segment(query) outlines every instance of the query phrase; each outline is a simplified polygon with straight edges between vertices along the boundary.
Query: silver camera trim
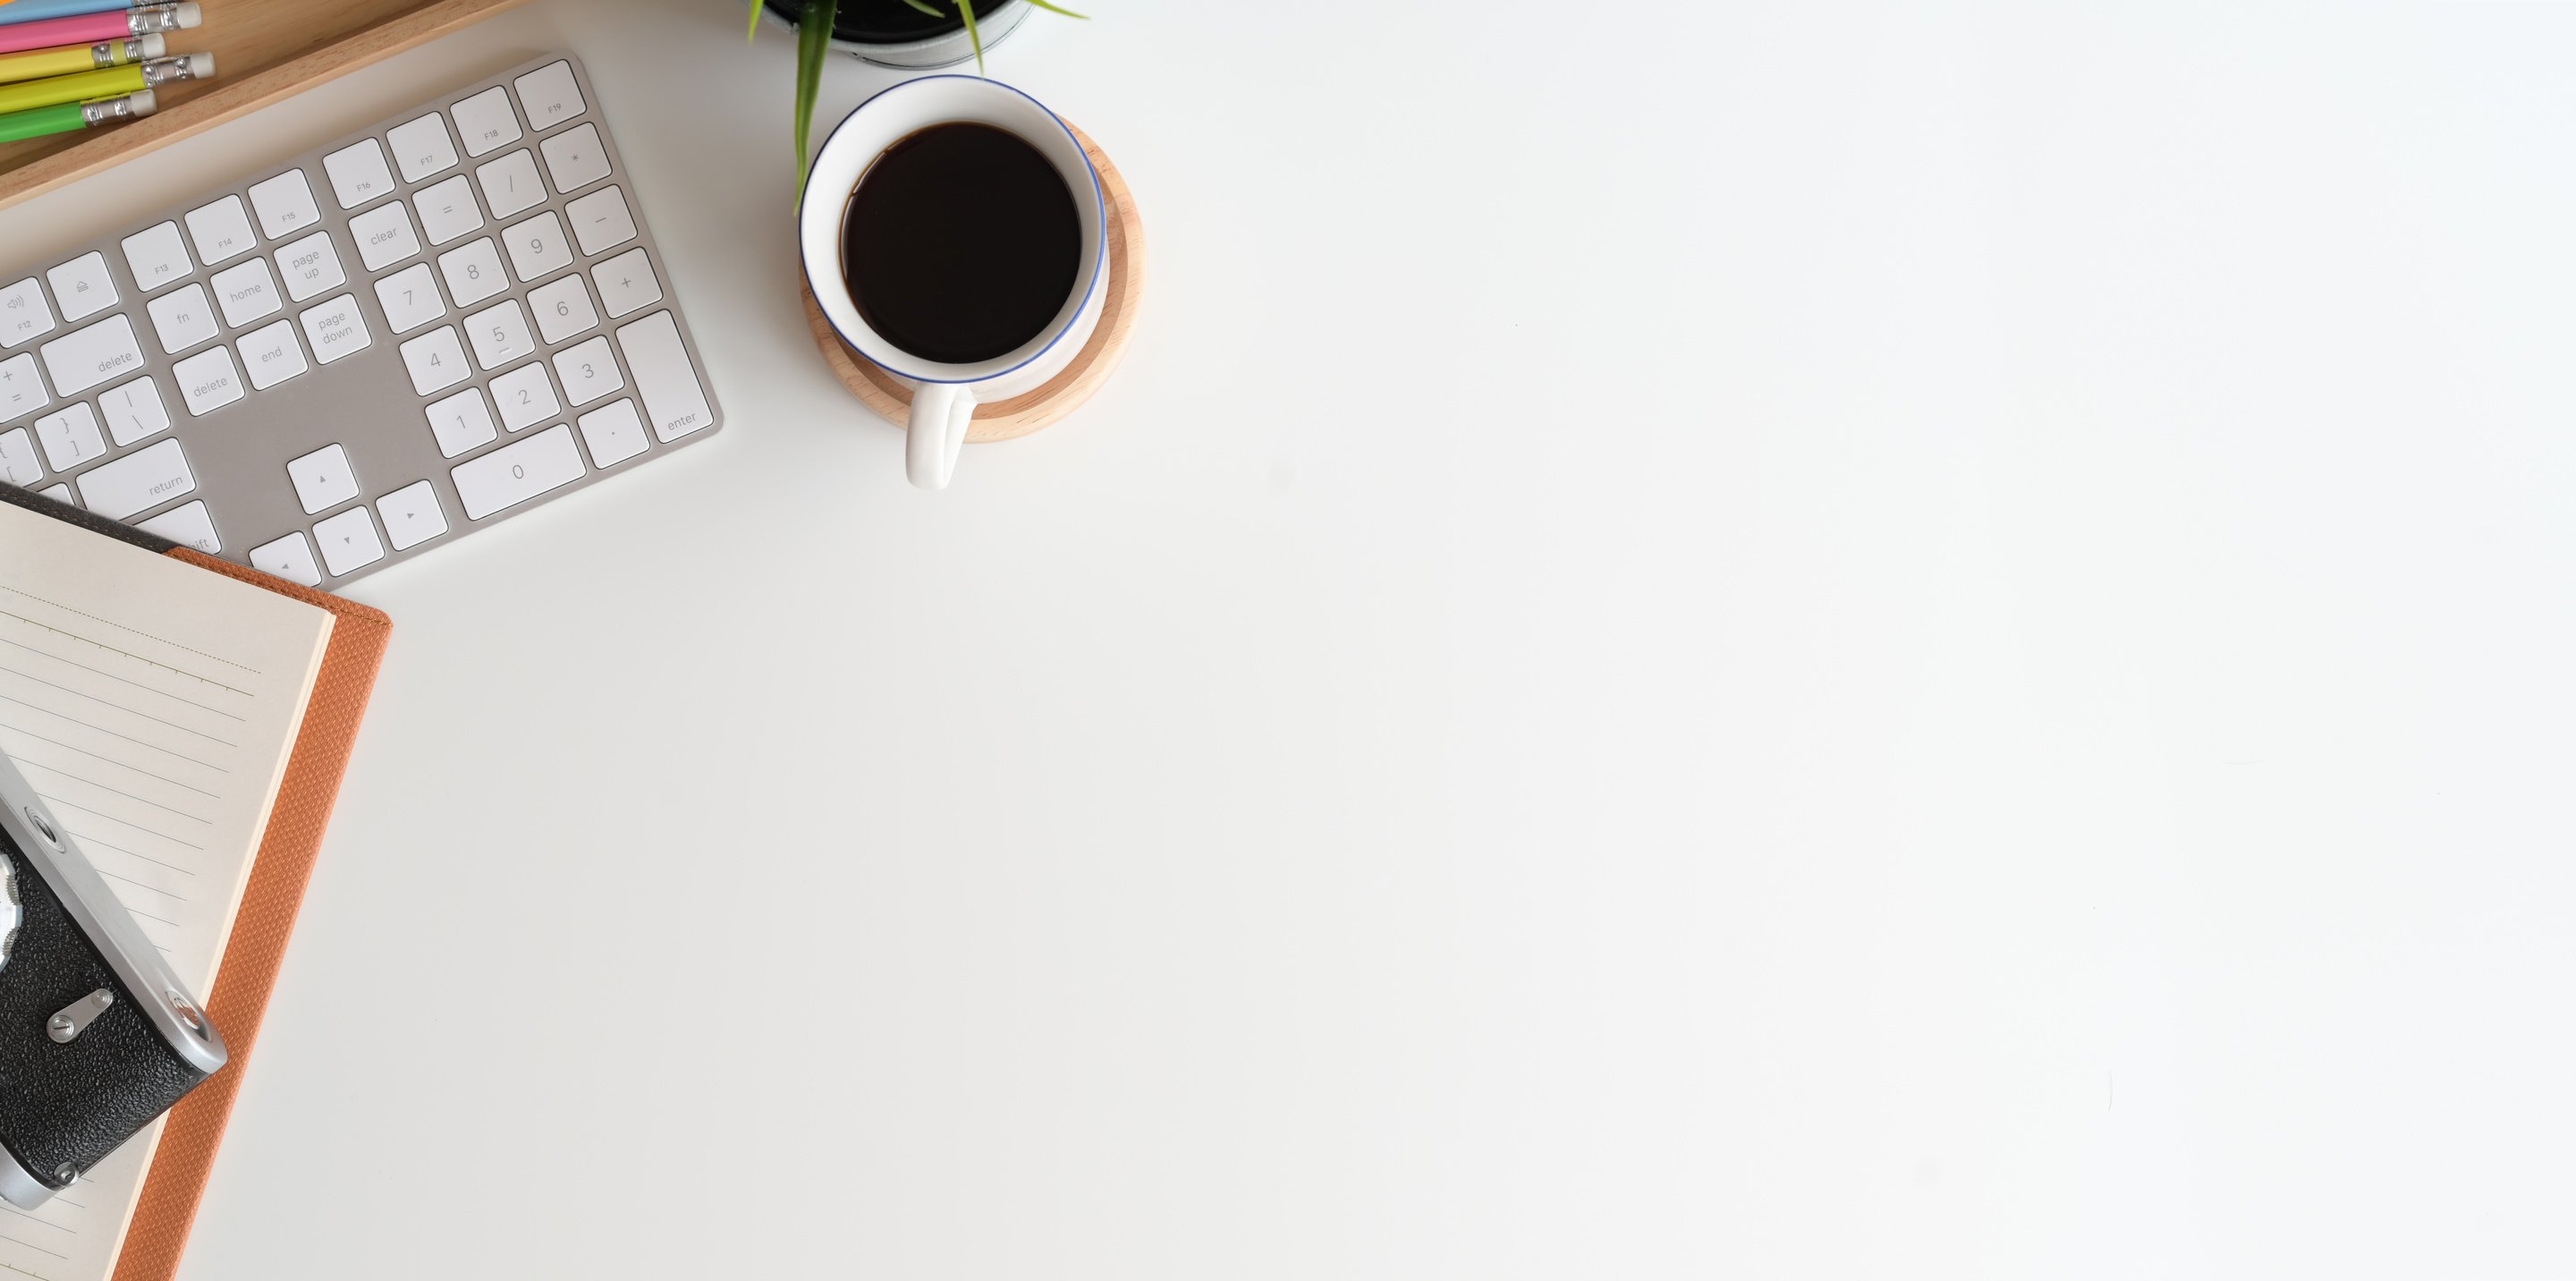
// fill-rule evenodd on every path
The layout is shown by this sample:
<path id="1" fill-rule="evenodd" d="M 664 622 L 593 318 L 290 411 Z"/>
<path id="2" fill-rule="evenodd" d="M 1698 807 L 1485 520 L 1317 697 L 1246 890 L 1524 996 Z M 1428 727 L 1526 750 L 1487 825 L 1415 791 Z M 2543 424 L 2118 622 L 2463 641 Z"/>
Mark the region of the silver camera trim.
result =
<path id="1" fill-rule="evenodd" d="M 211 1076 L 228 1062 L 227 1047 L 196 1001 L 79 850 L 75 842 L 4 753 L 0 751 L 0 823 L 75 923 L 95 946 L 167 1046 L 197 1071 Z"/>

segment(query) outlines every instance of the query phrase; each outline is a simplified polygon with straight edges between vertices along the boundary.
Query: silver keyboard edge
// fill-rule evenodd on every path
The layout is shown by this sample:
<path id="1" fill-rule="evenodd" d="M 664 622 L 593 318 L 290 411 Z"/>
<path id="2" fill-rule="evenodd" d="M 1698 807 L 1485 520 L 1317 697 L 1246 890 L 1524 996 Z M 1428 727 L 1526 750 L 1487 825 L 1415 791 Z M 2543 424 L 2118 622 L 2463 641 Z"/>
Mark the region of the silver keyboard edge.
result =
<path id="1" fill-rule="evenodd" d="M 248 566 L 251 549 L 316 526 L 429 481 L 444 509 L 448 532 L 400 550 L 372 509 L 383 556 L 337 576 L 315 548 L 322 590 L 334 590 L 722 432 L 727 418 L 605 107 L 579 58 L 556 51 L 391 114 L 376 123 L 119 226 L 114 232 L 0 274 L 0 287 L 34 276 L 54 309 L 54 329 L 0 355 L 5 361 L 120 314 L 130 319 L 145 363 L 76 394 L 61 394 L 39 356 L 37 363 L 50 399 L 39 409 L 0 422 L 0 436 L 26 427 L 46 473 L 31 489 L 39 493 L 172 440 L 178 440 L 197 483 L 193 489 L 126 516 L 127 524 L 141 524 L 222 495 L 216 521 L 223 559 Z M 467 516 L 452 470 L 565 425 L 576 432 L 581 417 L 642 393 L 617 333 L 660 312 L 669 313 L 709 413 L 708 425 L 666 442 L 647 425 L 648 448 L 601 467 L 584 447 L 582 477 L 474 520 Z M 515 298 L 534 320 L 529 296 L 572 275 L 583 276 L 598 316 L 594 324 L 556 344 L 537 336 L 532 353 L 487 370 L 469 356 L 470 377 L 426 396 L 415 393 L 400 354 L 401 344 Z M 269 258 L 318 229 L 331 231 L 344 282 L 301 301 L 287 301 L 283 279 L 276 280 L 281 309 L 243 325 L 221 324 L 215 341 L 164 353 L 148 305 L 257 258 Z M 322 438 L 305 430 L 291 444 L 226 449 L 220 433 L 262 423 L 274 431 L 289 413 L 327 414 L 328 392 L 356 375 L 395 385 L 410 408 L 394 422 L 338 430 L 331 439 L 358 457 L 356 497 L 307 514 L 282 466 Z M 155 379 L 172 426 L 59 473 L 44 456 L 35 424 L 75 403 L 88 403 L 147 374 Z M 440 456 L 425 408 L 466 390 L 524 370 L 531 362 L 545 364 L 558 392 L 558 411 L 452 458 Z M 303 373 L 201 416 L 191 413 L 172 367 L 219 348 L 237 352 L 247 337 L 282 319 L 296 323 L 308 367 Z M 442 245 L 431 245 L 415 223 L 419 251 L 375 270 L 364 266 L 351 221 L 462 175 L 471 182 L 483 225 Z M 570 263 L 522 283 L 511 260 L 502 292 L 455 306 L 438 257 L 550 212 L 564 225 Z M 385 144 L 394 177 L 389 193 L 342 210 L 323 158 L 370 138 Z M 135 279 L 120 242 L 165 223 L 178 224 L 193 274 L 147 293 Z M 447 310 L 437 321 L 395 334 L 373 286 L 418 264 L 428 264 Z M 551 367 L 554 356 L 603 336 L 625 379 L 621 391 L 575 406 Z M 231 196 L 240 197 L 254 233 L 252 253 L 209 265 L 198 251 L 185 216 Z M 659 278 L 660 300 L 622 316 L 610 317 L 589 271 L 641 247 Z M 320 221 L 279 238 L 266 235 L 249 189 L 292 170 L 304 171 Z M 415 181 L 407 180 L 386 136 L 435 110 L 447 121 L 456 163 Z M 567 194 L 556 190 L 541 145 L 586 123 L 596 124 L 609 172 Z M 582 252 L 566 206 L 612 187 L 622 187 L 635 235 L 594 255 Z M 583 114 L 539 131 L 512 82 L 556 63 L 568 64 L 586 108 Z M 120 295 L 118 302 L 75 321 L 66 319 L 48 272 L 99 252 Z M 300 318 L 346 293 L 354 298 L 370 330 L 368 347 L 324 364 Z M 474 172 L 523 148 L 532 153 L 545 199 L 505 216 L 495 216 Z M 521 137 L 479 156 L 468 154 L 453 108 L 501 86 L 523 131 Z M 386 445 L 381 452 L 427 454 L 418 465 L 386 468 L 376 442 L 407 438 L 419 448 Z M 237 514 L 270 491 L 276 519 L 247 521 Z"/>

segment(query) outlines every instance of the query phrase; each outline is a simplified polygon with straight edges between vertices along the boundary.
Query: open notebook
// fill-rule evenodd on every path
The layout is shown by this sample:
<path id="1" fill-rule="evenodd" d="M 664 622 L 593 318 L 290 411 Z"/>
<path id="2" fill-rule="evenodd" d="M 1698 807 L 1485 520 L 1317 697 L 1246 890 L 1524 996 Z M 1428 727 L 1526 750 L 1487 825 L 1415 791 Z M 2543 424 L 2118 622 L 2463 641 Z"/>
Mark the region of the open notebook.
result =
<path id="1" fill-rule="evenodd" d="M 13 492 L 0 505 L 0 749 L 6 750 L 236 1047 L 233 1065 L 36 1212 L 0 1205 L 0 1275 L 74 1281 L 164 1276 L 173 1268 L 234 1092 L 319 833 L 319 817 L 309 813 L 318 754 L 322 809 L 336 788 L 355 711 L 335 709 L 334 743 L 307 732 L 308 711 L 334 666 L 361 650 L 360 702 L 383 644 L 383 616 L 126 532 L 111 537 L 60 509 L 38 510 Z M 284 875 L 286 900 L 243 914 L 257 868 L 269 899 Z M 257 921 L 260 936 L 227 953 L 238 920 Z M 247 971 L 237 983 L 220 973 L 228 959 Z M 260 865 L 284 843 L 276 874 Z"/>

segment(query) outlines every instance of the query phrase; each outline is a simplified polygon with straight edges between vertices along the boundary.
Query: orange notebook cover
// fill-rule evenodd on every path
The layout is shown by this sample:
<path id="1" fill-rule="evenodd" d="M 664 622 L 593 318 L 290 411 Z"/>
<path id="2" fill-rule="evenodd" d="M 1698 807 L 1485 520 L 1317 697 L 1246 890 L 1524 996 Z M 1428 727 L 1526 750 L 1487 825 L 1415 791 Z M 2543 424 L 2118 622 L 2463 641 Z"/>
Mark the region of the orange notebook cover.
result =
<path id="1" fill-rule="evenodd" d="M 391 620 L 379 611 L 181 547 L 167 553 L 205 568 L 330 611 L 337 619 L 267 827 L 207 1005 L 231 1050 L 228 1066 L 173 1107 L 148 1172 L 113 1274 L 114 1281 L 166 1281 L 175 1275 L 288 944 L 390 635 Z"/>
<path id="2" fill-rule="evenodd" d="M 256 1039 L 391 632 L 391 622 L 382 612 L 210 556 L 0 483 L 0 501 L 25 507 L 329 611 L 337 616 L 225 948 L 215 984 L 204 1000 L 230 1050 L 228 1065 L 173 1107 L 149 1167 L 112 1275 L 113 1281 L 169 1281 L 177 1269 Z"/>

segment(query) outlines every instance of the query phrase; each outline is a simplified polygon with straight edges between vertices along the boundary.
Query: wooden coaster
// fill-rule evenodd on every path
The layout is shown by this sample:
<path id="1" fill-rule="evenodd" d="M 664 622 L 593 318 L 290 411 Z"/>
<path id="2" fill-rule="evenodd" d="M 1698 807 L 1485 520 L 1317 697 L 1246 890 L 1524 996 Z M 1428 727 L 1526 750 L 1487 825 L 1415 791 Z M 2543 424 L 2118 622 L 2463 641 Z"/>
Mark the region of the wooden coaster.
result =
<path id="1" fill-rule="evenodd" d="M 1062 372 L 1035 390 L 1010 399 L 976 406 L 967 440 L 971 443 L 1002 441 L 1030 434 L 1061 420 L 1087 401 L 1114 371 L 1128 347 L 1145 277 L 1146 257 L 1141 220 L 1124 178 L 1096 143 L 1077 128 L 1073 131 L 1099 175 L 1107 212 L 1108 263 L 1105 307 L 1090 338 Z M 827 363 L 846 388 L 880 417 L 899 426 L 907 423 L 912 388 L 856 353 L 837 335 L 806 284 L 802 289 L 807 319 Z"/>

